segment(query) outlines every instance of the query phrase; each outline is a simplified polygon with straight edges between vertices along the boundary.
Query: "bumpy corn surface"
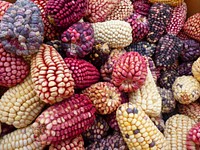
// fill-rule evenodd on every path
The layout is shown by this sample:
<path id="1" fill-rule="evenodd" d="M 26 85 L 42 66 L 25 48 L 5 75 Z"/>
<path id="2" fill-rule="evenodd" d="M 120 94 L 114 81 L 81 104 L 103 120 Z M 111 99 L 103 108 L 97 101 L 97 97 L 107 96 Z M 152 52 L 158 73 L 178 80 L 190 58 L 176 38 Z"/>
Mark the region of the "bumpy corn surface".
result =
<path id="1" fill-rule="evenodd" d="M 154 3 L 163 3 L 168 4 L 172 6 L 177 6 L 181 5 L 184 1 L 185 0 L 149 0 L 149 2 Z"/>
<path id="2" fill-rule="evenodd" d="M 117 87 L 116 87 L 112 84 L 108 82 L 99 82 L 97 83 L 96 83 L 87 88 L 83 91 L 82 92 L 89 97 L 92 102 L 94 105 L 96 109 L 99 114 L 109 114 L 115 111 L 119 105 L 120 105 L 122 100 L 121 95 L 121 93 Z"/>
<path id="3" fill-rule="evenodd" d="M 194 102 L 187 105 L 181 104 L 178 105 L 178 109 L 179 113 L 180 113 L 189 117 L 197 122 L 200 122 L 200 106 L 199 102 Z"/>
<path id="4" fill-rule="evenodd" d="M 0 101 L 0 121 L 16 127 L 16 128 L 20 128 L 25 127 L 31 123 L 37 116 L 42 110 L 43 106 L 44 108 L 45 103 L 40 100 L 39 97 L 34 90 L 34 85 L 32 81 L 30 74 L 23 82 L 7 90 L 1 98 Z"/>
<path id="5" fill-rule="evenodd" d="M 195 121 L 184 115 L 180 115 L 178 114 L 171 117 L 166 121 L 164 134 L 169 144 L 170 148 L 167 150 L 186 150 L 186 138 L 187 134 L 190 129 L 195 123 Z"/>
<path id="6" fill-rule="evenodd" d="M 0 1 L 0 20 L 1 22 L 2 18 L 6 11 L 12 4 L 8 2 L 4 1 Z"/>
<path id="7" fill-rule="evenodd" d="M 200 81 L 200 57 L 195 61 L 194 62 L 192 65 L 192 73 L 195 78 L 199 81 Z"/>
<path id="8" fill-rule="evenodd" d="M 148 150 L 146 149 L 153 150 L 159 150 L 157 149 L 164 150 L 169 150 L 168 148 L 168 144 L 165 139 L 164 135 L 161 133 L 150 119 L 145 113 L 140 106 L 138 106 L 130 102 L 126 103 L 119 106 L 116 113 L 116 117 L 123 137 L 129 148 L 129 150 Z"/>
<path id="9" fill-rule="evenodd" d="M 131 0 L 120 0 L 120 2 L 111 13 L 112 14 L 108 15 L 106 20 L 124 20 L 128 18 L 133 12 L 133 6 L 131 2 Z"/>
<path id="10" fill-rule="evenodd" d="M 161 112 L 162 103 L 162 99 L 160 95 L 153 77 L 149 68 L 147 68 L 147 76 L 145 82 L 145 83 L 141 88 L 134 92 L 131 92 L 129 95 L 129 101 L 137 105 L 141 106 L 141 107 L 145 112 L 147 115 L 152 116 L 159 116 Z"/>
<path id="11" fill-rule="evenodd" d="M 78 136 L 74 138 L 69 140 L 64 140 L 55 144 L 50 145 L 49 150 L 84 150 L 84 143 L 83 139 L 81 135 Z"/>
<path id="12" fill-rule="evenodd" d="M 21 129 L 18 129 L 2 137 L 0 141 L 0 149 L 3 150 L 43 150 L 44 146 L 39 142 L 36 141 L 34 137 L 33 130 L 31 126 L 26 127 Z"/>
<path id="13" fill-rule="evenodd" d="M 71 72 L 58 52 L 51 46 L 44 44 L 40 47 L 38 54 L 32 58 L 31 67 L 31 71 L 32 81 L 34 82 L 35 86 L 35 90 L 36 92 L 39 96 L 42 101 L 52 104 L 63 100 L 63 98 L 67 98 L 71 96 L 74 92 L 74 80 L 72 77 Z"/>
<path id="14" fill-rule="evenodd" d="M 179 103 L 184 104 L 188 104 L 198 99 L 200 95 L 200 85 L 198 81 L 192 76 L 180 76 L 182 77 L 178 77 L 174 82 L 172 86 L 172 89 L 174 97 Z"/>
<path id="15" fill-rule="evenodd" d="M 103 22 L 93 23 L 92 25 L 94 29 L 94 36 L 96 41 L 108 42 L 109 47 L 114 48 L 122 48 L 128 46 L 132 41 L 132 29 L 129 23 L 125 22 L 126 21 L 114 20 L 110 20 L 112 21 L 107 21 Z"/>

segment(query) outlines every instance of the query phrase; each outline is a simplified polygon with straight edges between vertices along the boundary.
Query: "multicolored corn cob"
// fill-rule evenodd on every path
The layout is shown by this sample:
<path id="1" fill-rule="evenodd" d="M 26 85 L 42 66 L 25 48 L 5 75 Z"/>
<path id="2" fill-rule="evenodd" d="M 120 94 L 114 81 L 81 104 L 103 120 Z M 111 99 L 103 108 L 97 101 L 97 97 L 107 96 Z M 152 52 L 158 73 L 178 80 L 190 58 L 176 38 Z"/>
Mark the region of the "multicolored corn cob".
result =
<path id="1" fill-rule="evenodd" d="M 81 135 L 78 136 L 69 140 L 64 140 L 57 143 L 53 144 L 50 145 L 49 150 L 84 150 L 84 143 L 83 139 Z"/>
<path id="2" fill-rule="evenodd" d="M 46 103 L 53 104 L 55 103 L 63 100 L 63 98 L 67 98 L 74 94 L 74 80 L 72 77 L 71 71 L 68 68 L 64 61 L 60 55 L 53 47 L 49 45 L 43 44 L 40 48 L 38 53 L 32 58 L 31 67 L 31 72 L 32 80 L 35 85 L 35 90 L 38 95 L 39 95 L 40 99 Z"/>
<path id="3" fill-rule="evenodd" d="M 177 77 L 172 86 L 172 89 L 175 100 L 177 100 L 179 103 L 184 104 L 189 104 L 197 100 L 200 96 L 200 83 L 192 76 L 180 76 L 182 77 Z"/>
<path id="4" fill-rule="evenodd" d="M 108 82 L 98 82 L 94 84 L 82 91 L 83 94 L 87 95 L 94 105 L 97 111 L 97 113 L 105 115 L 105 114 L 109 114 L 115 111 L 121 103 L 122 100 L 121 93 L 118 88 L 113 85 L 112 83 Z"/>
<path id="5" fill-rule="evenodd" d="M 162 106 L 162 99 L 160 95 L 153 77 L 149 68 L 147 68 L 147 76 L 144 85 L 137 90 L 133 92 L 129 93 L 129 101 L 141 107 L 145 113 L 149 116 L 151 116 L 155 117 L 160 115 Z"/>
<path id="6" fill-rule="evenodd" d="M 169 148 L 167 149 L 176 150 L 186 150 L 186 139 L 188 131 L 190 130 L 195 123 L 195 121 L 188 117 L 188 116 L 176 114 L 177 115 L 174 115 L 167 120 L 165 124 L 165 128 L 164 133 L 166 140 L 169 144 Z"/>
<path id="7" fill-rule="evenodd" d="M 160 149 L 167 150 L 169 145 L 168 144 L 164 136 L 157 128 L 147 115 L 145 113 L 142 109 L 141 107 L 129 102 L 124 104 L 120 105 L 117 110 L 116 117 L 122 134 L 124 139 L 127 144 L 129 149 L 131 150 L 148 149 Z"/>
<path id="8" fill-rule="evenodd" d="M 35 121 L 32 126 L 34 131 L 34 135 L 35 139 L 45 145 L 57 143 L 61 141 L 62 140 L 67 140 L 75 137 L 79 135 L 83 132 L 87 130 L 93 123 L 95 119 L 95 114 L 94 116 L 95 111 L 96 111 L 88 97 L 82 94 L 76 94 L 67 99 L 66 99 L 61 102 L 55 104 L 51 106 L 42 112 Z"/>

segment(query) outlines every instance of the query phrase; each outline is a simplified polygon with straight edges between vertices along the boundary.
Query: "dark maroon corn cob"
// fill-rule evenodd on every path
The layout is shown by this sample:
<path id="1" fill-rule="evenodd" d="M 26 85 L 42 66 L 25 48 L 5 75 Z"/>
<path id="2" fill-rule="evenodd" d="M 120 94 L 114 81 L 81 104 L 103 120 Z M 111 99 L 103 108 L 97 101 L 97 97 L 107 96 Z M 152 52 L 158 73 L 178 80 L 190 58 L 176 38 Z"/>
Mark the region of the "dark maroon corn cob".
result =
<path id="1" fill-rule="evenodd" d="M 95 83 L 99 80 L 100 76 L 100 74 L 96 67 L 94 66 L 90 63 L 84 60 L 81 60 L 73 58 L 65 58 L 64 60 L 67 66 L 72 72 L 72 76 L 74 80 L 75 84 L 75 88 L 79 88 L 82 89 L 87 87 Z"/>
<path id="2" fill-rule="evenodd" d="M 149 25 L 150 29 L 148 34 L 147 37 L 147 41 L 152 42 L 150 43 L 154 43 L 156 42 L 162 37 L 166 30 L 166 28 L 170 20 L 171 15 L 172 11 L 172 9 L 169 5 L 160 3 L 156 3 L 152 5 L 149 11 L 148 18 Z"/>
<path id="3" fill-rule="evenodd" d="M 100 69 L 101 66 L 105 64 L 105 61 L 106 63 L 110 54 L 111 50 L 108 45 L 107 43 L 97 42 L 96 42 L 93 47 L 91 51 L 84 59 L 88 61 L 94 65 L 96 67 L 98 68 L 96 69 Z"/>
<path id="4" fill-rule="evenodd" d="M 179 56 L 181 51 L 183 48 L 183 44 L 181 40 L 175 36 L 167 34 L 160 39 L 156 48 L 155 55 L 155 62 L 156 66 L 163 67 L 167 67 L 172 66 L 173 62 L 174 64 L 175 62 Z"/>
<path id="5" fill-rule="evenodd" d="M 158 82 L 159 86 L 163 88 L 169 89 L 173 86 L 172 85 L 177 77 L 178 77 L 178 73 L 176 71 L 172 70 L 169 70 L 165 71 L 161 71 L 161 74 L 159 78 L 158 77 Z"/>
<path id="6" fill-rule="evenodd" d="M 193 61 L 189 62 L 184 62 L 178 66 L 177 71 L 179 76 L 186 75 L 192 75 L 192 67 Z"/>
<path id="7" fill-rule="evenodd" d="M 86 146 L 86 150 L 116 150 L 114 149 L 119 150 L 128 150 L 128 148 L 120 133 L 116 132 L 116 133 L 113 134 L 115 135 L 110 135 L 107 137 L 99 141 L 97 141 L 87 147 Z"/>
<path id="8" fill-rule="evenodd" d="M 130 44 L 129 46 L 125 48 L 127 51 L 133 51 L 137 52 L 141 55 L 145 56 L 152 57 L 152 56 L 154 53 L 156 49 L 156 45 L 152 43 L 150 43 L 146 41 L 140 41 L 142 42 L 134 43 Z"/>
<path id="9" fill-rule="evenodd" d="M 96 116 L 96 119 L 93 125 L 88 128 L 84 133 L 82 133 L 84 139 L 87 140 L 87 141 L 92 143 L 92 142 L 101 140 L 103 138 L 108 134 L 109 127 L 107 123 L 104 118 L 100 116 Z"/>
<path id="10" fill-rule="evenodd" d="M 74 1 L 68 0 L 49 0 L 46 5 L 46 7 L 45 11 L 49 19 L 52 24 L 59 27 L 66 28 L 70 26 L 80 20 L 84 15 L 86 10 L 87 4 L 87 0 L 78 0 Z"/>
<path id="11" fill-rule="evenodd" d="M 144 16 L 148 16 L 148 15 L 151 5 L 148 1 L 140 0 L 133 2 L 133 6 L 135 14 L 136 13 L 138 13 Z"/>
<path id="12" fill-rule="evenodd" d="M 89 98 L 83 94 L 76 94 L 71 97 L 62 101 L 51 106 L 41 113 L 35 121 L 32 126 L 34 131 L 34 135 L 37 141 L 39 141 L 46 145 L 58 142 L 62 140 L 67 139 L 73 138 L 79 135 L 90 127 L 93 123 L 95 119 L 95 114 L 94 116 L 95 111 L 96 111 L 91 102 Z"/>
<path id="13" fill-rule="evenodd" d="M 182 61 L 186 62 L 187 61 L 193 61 L 197 59 L 200 55 L 200 42 L 196 41 L 192 39 L 188 39 L 190 40 L 184 40 L 183 43 L 183 50 L 181 52 L 181 56 L 180 54 Z"/>
<path id="14" fill-rule="evenodd" d="M 65 31 L 63 33 L 61 36 L 61 39 L 63 43 L 72 44 L 78 45 L 79 47 L 79 48 L 76 54 L 72 53 L 74 52 L 66 51 L 68 57 L 73 57 L 77 56 L 81 58 L 82 58 L 89 53 L 92 49 L 94 42 L 94 31 L 91 24 L 90 23 L 82 22 L 80 23 L 76 23 L 74 24 Z"/>

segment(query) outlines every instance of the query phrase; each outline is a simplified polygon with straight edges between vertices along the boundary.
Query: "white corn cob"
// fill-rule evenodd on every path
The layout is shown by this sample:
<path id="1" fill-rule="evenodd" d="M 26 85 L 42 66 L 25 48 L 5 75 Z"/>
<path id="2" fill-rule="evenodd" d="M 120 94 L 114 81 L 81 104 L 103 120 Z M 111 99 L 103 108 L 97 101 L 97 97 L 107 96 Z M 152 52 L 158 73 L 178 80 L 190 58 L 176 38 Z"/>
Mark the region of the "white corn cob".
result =
<path id="1" fill-rule="evenodd" d="M 193 102 L 199 98 L 200 94 L 200 83 L 192 76 L 180 76 L 182 77 L 177 77 L 172 86 L 172 89 L 175 100 L 177 100 L 179 103 L 184 104 L 189 104 Z"/>
<path id="2" fill-rule="evenodd" d="M 28 126 L 38 115 L 42 110 L 43 106 L 44 108 L 45 103 L 40 100 L 39 97 L 34 90 L 34 85 L 32 81 L 30 74 L 23 82 L 15 86 L 8 89 L 1 98 L 0 101 L 0 121 L 9 125 L 12 125 L 16 127 L 16 128 L 20 128 Z"/>
<path id="3" fill-rule="evenodd" d="M 162 104 L 162 99 L 160 95 L 153 77 L 149 68 L 147 70 L 147 75 L 145 83 L 142 87 L 135 92 L 131 92 L 129 95 L 129 101 L 137 105 L 141 106 L 143 110 L 144 110 L 147 115 L 154 117 L 159 116 L 161 112 Z"/>
<path id="4" fill-rule="evenodd" d="M 122 48 L 128 46 L 132 41 L 132 29 L 129 23 L 125 22 L 126 21 L 114 20 L 110 20 L 112 21 L 107 21 L 103 22 L 93 23 L 92 25 L 94 29 L 94 36 L 96 41 L 101 41 L 107 43 L 108 43 L 109 47 L 114 48 Z"/>
<path id="5" fill-rule="evenodd" d="M 195 123 L 196 122 L 188 117 L 189 116 L 181 115 L 177 114 L 169 118 L 166 122 L 165 127 L 164 134 L 170 146 L 169 150 L 186 150 L 186 139 L 188 131 L 190 130 Z"/>
<path id="6" fill-rule="evenodd" d="M 129 149 L 130 150 L 169 150 L 168 148 L 168 144 L 164 136 L 157 128 L 147 115 L 145 113 L 140 106 L 138 106 L 130 102 L 129 103 L 125 103 L 120 105 L 117 110 L 116 114 L 116 118 L 121 132 L 125 141 L 126 142 Z"/>
<path id="7" fill-rule="evenodd" d="M 4 136 L 0 139 L 0 150 L 42 150 L 44 147 L 42 144 L 36 141 L 35 140 L 33 131 L 31 125 L 29 126 L 24 128 L 18 129 Z"/>

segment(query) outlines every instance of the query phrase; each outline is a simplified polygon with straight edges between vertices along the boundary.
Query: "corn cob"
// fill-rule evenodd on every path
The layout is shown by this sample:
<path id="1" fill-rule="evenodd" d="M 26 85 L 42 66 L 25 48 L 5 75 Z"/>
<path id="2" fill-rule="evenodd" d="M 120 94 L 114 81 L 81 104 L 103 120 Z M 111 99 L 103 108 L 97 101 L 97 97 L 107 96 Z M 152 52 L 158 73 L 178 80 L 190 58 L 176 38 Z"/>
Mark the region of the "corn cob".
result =
<path id="1" fill-rule="evenodd" d="M 7 90 L 1 98 L 0 103 L 0 121 L 16 127 L 17 128 L 22 128 L 28 126 L 38 115 L 42 110 L 43 106 L 44 108 L 45 103 L 40 100 L 39 97 L 34 90 L 34 85 L 32 81 L 30 74 L 23 82 Z"/>
<path id="2" fill-rule="evenodd" d="M 31 70 L 32 80 L 34 82 L 35 86 L 35 90 L 36 92 L 39 96 L 41 100 L 47 103 L 53 104 L 55 103 L 63 100 L 63 98 L 67 98 L 74 94 L 74 81 L 72 77 L 71 72 L 58 52 L 51 46 L 44 44 L 40 47 L 40 48 L 38 53 L 32 58 L 31 66 Z"/>
<path id="3" fill-rule="evenodd" d="M 160 3 L 169 4 L 171 6 L 179 6 L 185 1 L 183 0 L 149 0 L 149 2 L 154 3 Z"/>
<path id="4" fill-rule="evenodd" d="M 164 150 L 169 150 L 168 148 L 168 144 L 165 139 L 165 138 L 162 133 L 161 133 L 150 119 L 145 113 L 140 106 L 138 106 L 130 102 L 126 103 L 119 106 L 116 113 L 116 117 L 123 137 L 129 148 L 129 150 L 144 150 L 148 149 L 155 150 L 159 149 Z"/>
<path id="5" fill-rule="evenodd" d="M 82 91 L 82 93 L 83 93 L 88 96 L 94 105 L 97 111 L 97 113 L 105 115 L 105 114 L 109 114 L 115 111 L 117 108 L 121 103 L 122 99 L 121 97 L 121 93 L 117 87 L 116 87 L 112 84 L 108 82 L 99 82 L 94 84 Z"/>
<path id="6" fill-rule="evenodd" d="M 108 21 L 95 23 L 92 24 L 94 31 L 95 42 L 96 41 L 101 41 L 106 43 L 107 42 L 109 46 L 109 47 L 114 48 L 123 48 L 129 45 L 132 41 L 132 29 L 129 23 L 125 22 L 126 21 L 114 20 L 110 20 L 112 21 Z"/>
<path id="7" fill-rule="evenodd" d="M 192 73 L 195 78 L 199 81 L 200 81 L 200 57 L 195 61 L 194 62 L 192 65 Z"/>
<path id="8" fill-rule="evenodd" d="M 79 135 L 83 132 L 87 130 L 93 123 L 95 119 L 95 109 L 92 104 L 89 98 L 86 96 L 82 94 L 76 94 L 67 99 L 66 99 L 61 102 L 55 104 L 51 106 L 41 113 L 38 117 L 33 124 L 34 134 L 36 140 L 41 142 L 45 145 L 46 144 L 53 144 L 58 142 L 62 140 L 67 140 L 71 138 L 73 138 Z"/>
<path id="9" fill-rule="evenodd" d="M 180 113 L 189 117 L 197 122 L 200 122 L 200 106 L 199 102 L 194 102 L 192 103 L 191 103 L 187 105 L 182 104 L 178 104 L 178 109 L 179 113 Z"/>
<path id="10" fill-rule="evenodd" d="M 155 117 L 160 115 L 161 111 L 162 103 L 162 99 L 160 95 L 153 77 L 149 68 L 147 68 L 147 77 L 145 81 L 145 83 L 141 88 L 134 92 L 131 92 L 129 95 L 129 101 L 139 106 L 144 110 L 147 115 Z"/>
<path id="11" fill-rule="evenodd" d="M 44 146 L 39 142 L 35 140 L 33 130 L 31 126 L 31 125 L 24 128 L 18 129 L 2 137 L 0 141 L 0 149 L 3 150 L 43 150 Z"/>
<path id="12" fill-rule="evenodd" d="M 195 123 L 195 121 L 184 115 L 180 115 L 178 114 L 171 117 L 166 121 L 164 134 L 168 142 L 170 147 L 169 149 L 172 150 L 186 150 L 186 138 L 187 134 L 190 129 Z"/>
<path id="13" fill-rule="evenodd" d="M 51 144 L 49 148 L 49 150 L 84 150 L 84 143 L 83 139 L 81 135 L 78 136 L 72 139 L 68 140 L 64 140 L 59 142 L 55 144 Z"/>
<path id="14" fill-rule="evenodd" d="M 176 79 L 173 84 L 172 87 L 173 94 L 175 99 L 176 100 L 180 103 L 183 104 L 187 104 L 191 103 L 195 101 L 199 98 L 200 94 L 200 83 L 192 76 L 183 76 L 176 78 Z"/>
<path id="15" fill-rule="evenodd" d="M 4 1 L 0 1 L 0 21 L 1 21 L 3 16 L 8 8 L 12 5 L 12 3 Z"/>
<path id="16" fill-rule="evenodd" d="M 200 123 L 196 123 L 189 131 L 187 134 L 187 139 L 186 144 L 187 150 L 199 150 L 200 148 L 200 135 L 199 137 L 200 131 Z"/>
<path id="17" fill-rule="evenodd" d="M 162 115 L 161 115 L 157 117 L 150 117 L 151 120 L 158 129 L 159 131 L 163 133 L 164 131 L 165 126 L 164 121 L 162 118 Z"/>

